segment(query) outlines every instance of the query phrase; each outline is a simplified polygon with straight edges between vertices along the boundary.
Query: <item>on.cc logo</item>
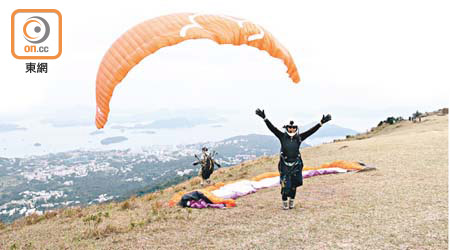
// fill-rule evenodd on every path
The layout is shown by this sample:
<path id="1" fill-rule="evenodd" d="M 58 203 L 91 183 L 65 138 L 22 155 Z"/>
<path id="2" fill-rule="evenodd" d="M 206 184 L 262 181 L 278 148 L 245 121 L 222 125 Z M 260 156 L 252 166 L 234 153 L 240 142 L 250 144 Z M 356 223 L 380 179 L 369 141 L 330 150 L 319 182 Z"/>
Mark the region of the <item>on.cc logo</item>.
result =
<path id="1" fill-rule="evenodd" d="M 48 37 L 50 33 L 50 27 L 48 23 L 44 18 L 38 16 L 35 16 L 28 18 L 26 23 L 24 24 L 23 29 L 24 36 L 27 41 L 34 44 L 38 44 L 44 42 Z M 30 28 L 33 33 L 29 35 Z"/>
<path id="2" fill-rule="evenodd" d="M 16 9 L 11 16 L 11 53 L 14 58 L 19 59 L 56 59 L 62 54 L 62 15 L 57 9 Z"/>

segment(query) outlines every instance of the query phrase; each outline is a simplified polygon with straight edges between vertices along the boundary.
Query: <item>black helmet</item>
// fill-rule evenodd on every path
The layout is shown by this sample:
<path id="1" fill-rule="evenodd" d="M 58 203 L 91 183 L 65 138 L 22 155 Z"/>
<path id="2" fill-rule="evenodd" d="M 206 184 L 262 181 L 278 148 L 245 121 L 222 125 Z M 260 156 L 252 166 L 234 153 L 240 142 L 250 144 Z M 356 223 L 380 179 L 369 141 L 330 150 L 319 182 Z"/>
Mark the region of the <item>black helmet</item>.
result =
<path id="1" fill-rule="evenodd" d="M 208 150 L 209 149 L 205 146 L 203 146 L 202 148 L 202 152 L 203 151 L 207 152 Z"/>
<path id="2" fill-rule="evenodd" d="M 293 128 L 298 129 L 298 126 L 296 125 L 294 125 L 294 121 L 290 121 L 288 125 L 284 125 L 283 128 L 288 129 L 289 128 Z"/>

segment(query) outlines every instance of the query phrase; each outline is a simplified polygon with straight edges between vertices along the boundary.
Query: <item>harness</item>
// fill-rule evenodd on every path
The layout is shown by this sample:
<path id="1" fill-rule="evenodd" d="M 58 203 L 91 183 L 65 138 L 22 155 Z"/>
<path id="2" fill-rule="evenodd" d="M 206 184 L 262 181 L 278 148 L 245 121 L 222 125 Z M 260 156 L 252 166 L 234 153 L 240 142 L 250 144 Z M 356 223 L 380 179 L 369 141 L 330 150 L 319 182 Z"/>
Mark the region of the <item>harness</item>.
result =
<path id="1" fill-rule="evenodd" d="M 293 174 L 293 173 L 298 169 L 294 167 L 298 165 L 302 162 L 301 161 L 300 154 L 295 161 L 291 162 L 286 161 L 286 157 L 281 154 L 280 155 L 280 159 L 285 166 L 287 167 L 285 172 L 285 176 L 289 176 Z"/>
<path id="2" fill-rule="evenodd" d="M 293 176 L 296 171 L 301 171 L 297 166 L 301 164 L 301 160 L 300 153 L 298 156 L 295 161 L 291 162 L 287 161 L 286 157 L 281 153 L 280 156 L 280 163 L 286 166 L 285 168 L 284 175 L 281 175 L 283 173 L 281 169 L 280 170 L 280 183 L 282 188 L 281 191 L 283 195 L 289 192 L 290 192 L 290 188 L 292 184 L 289 184 L 292 176 Z"/>
<path id="3" fill-rule="evenodd" d="M 210 156 L 206 156 L 208 157 L 201 163 L 203 171 L 204 170 L 208 170 L 210 171 L 213 167 L 214 169 L 214 164 L 213 160 Z"/>
<path id="4" fill-rule="evenodd" d="M 296 165 L 300 163 L 301 161 L 301 157 L 299 153 L 295 161 L 291 162 L 287 161 L 287 156 L 284 156 L 283 152 L 280 153 L 280 158 L 286 166 L 291 167 Z"/>

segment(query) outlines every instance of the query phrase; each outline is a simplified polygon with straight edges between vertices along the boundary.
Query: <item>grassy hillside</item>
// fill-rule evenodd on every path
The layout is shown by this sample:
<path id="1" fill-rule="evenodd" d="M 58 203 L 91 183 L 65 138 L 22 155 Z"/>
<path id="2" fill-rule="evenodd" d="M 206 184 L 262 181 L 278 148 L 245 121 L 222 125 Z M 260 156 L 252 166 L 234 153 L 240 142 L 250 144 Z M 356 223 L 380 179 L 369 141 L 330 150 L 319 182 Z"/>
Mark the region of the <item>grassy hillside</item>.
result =
<path id="1" fill-rule="evenodd" d="M 236 208 L 226 209 L 184 209 L 167 207 L 167 202 L 174 193 L 185 189 L 189 190 L 199 187 L 200 180 L 196 178 L 157 193 L 132 198 L 124 202 L 103 204 L 82 208 L 71 208 L 48 213 L 41 216 L 30 216 L 19 220 L 8 226 L 0 225 L 0 249 L 246 249 L 448 249 L 448 116 L 433 115 L 422 119 L 421 123 L 402 122 L 388 126 L 360 138 L 336 142 L 301 150 L 306 165 L 317 165 L 336 160 L 361 161 L 377 167 L 376 171 L 348 174 L 318 176 L 305 180 L 305 185 L 298 190 L 297 199 L 300 203 L 294 210 L 281 211 L 279 188 L 265 189 L 238 199 Z M 214 174 L 213 181 L 233 180 L 252 176 L 269 171 L 276 171 L 277 156 L 260 158 L 228 169 L 221 169 Z"/>

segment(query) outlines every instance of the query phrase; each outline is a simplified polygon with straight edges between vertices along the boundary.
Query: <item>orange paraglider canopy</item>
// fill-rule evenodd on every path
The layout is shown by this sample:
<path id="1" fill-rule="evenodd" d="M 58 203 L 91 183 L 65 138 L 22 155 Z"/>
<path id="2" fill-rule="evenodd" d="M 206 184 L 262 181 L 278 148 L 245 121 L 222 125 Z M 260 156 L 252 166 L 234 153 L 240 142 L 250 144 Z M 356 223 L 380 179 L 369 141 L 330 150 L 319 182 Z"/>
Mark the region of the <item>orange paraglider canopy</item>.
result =
<path id="1" fill-rule="evenodd" d="M 96 116 L 96 128 L 103 128 L 107 121 L 110 110 L 109 105 L 114 89 L 134 66 L 147 56 L 164 47 L 174 45 L 189 39 L 209 39 L 221 44 L 241 45 L 245 44 L 266 51 L 273 57 L 281 59 L 287 67 L 287 73 L 295 84 L 300 81 L 297 69 L 289 52 L 267 31 L 261 27 L 246 20 L 227 16 L 219 15 L 184 13 L 179 13 L 150 19 L 131 28 L 118 39 L 105 54 L 102 60 L 97 74 L 96 85 L 96 101 L 97 105 Z"/>

